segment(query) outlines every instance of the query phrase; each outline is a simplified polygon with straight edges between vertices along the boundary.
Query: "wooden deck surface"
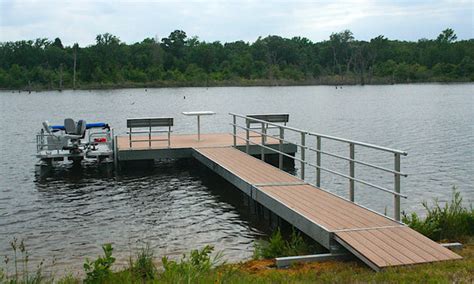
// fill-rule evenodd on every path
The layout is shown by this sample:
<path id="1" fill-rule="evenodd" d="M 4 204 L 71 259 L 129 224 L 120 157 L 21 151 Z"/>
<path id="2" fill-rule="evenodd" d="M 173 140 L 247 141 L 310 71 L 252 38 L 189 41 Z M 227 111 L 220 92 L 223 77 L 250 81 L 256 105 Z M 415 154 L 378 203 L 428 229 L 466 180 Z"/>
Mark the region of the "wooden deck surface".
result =
<path id="1" fill-rule="evenodd" d="M 327 229 L 332 232 L 340 230 L 369 228 L 375 227 L 402 226 L 398 223 L 355 204 L 349 201 L 317 188 L 311 185 L 294 185 L 290 186 L 284 185 L 282 186 L 275 186 L 259 187 L 260 190 L 296 211 L 306 216 L 316 223 L 320 224 Z"/>
<path id="2" fill-rule="evenodd" d="M 401 227 L 379 228 L 339 232 L 335 232 L 337 238 L 344 243 L 366 258 L 379 268 L 384 268 L 390 266 L 395 266 L 425 263 L 447 260 L 461 259 L 460 256 L 408 227 L 405 226 Z"/>
<path id="3" fill-rule="evenodd" d="M 197 149 L 197 151 L 224 167 L 235 175 L 251 184 L 263 184 L 286 183 L 301 183 L 302 181 L 296 177 L 278 169 L 271 165 L 244 153 L 242 151 L 229 147 L 220 147 L 218 148 L 203 148 Z"/>
<path id="4" fill-rule="evenodd" d="M 377 270 L 389 266 L 404 265 L 462 258 L 461 257 L 404 225 L 383 216 L 349 201 L 310 185 L 306 184 L 302 180 L 232 147 L 195 149 L 201 154 L 219 165 L 277 201 L 334 234 L 337 241 L 357 255 L 373 268 Z"/>
<path id="5" fill-rule="evenodd" d="M 175 134 L 171 135 L 171 139 L 170 148 L 175 149 L 209 147 L 220 147 L 233 145 L 233 135 L 226 133 L 216 133 L 214 134 L 201 134 L 201 140 L 197 141 L 197 134 Z M 168 148 L 168 141 L 152 141 L 151 148 L 148 142 L 133 142 L 131 148 L 129 142 L 129 136 L 117 136 L 117 144 L 118 150 L 135 150 L 152 149 L 163 149 Z M 148 139 L 148 136 L 133 136 L 132 140 L 141 140 Z M 277 139 L 269 138 L 267 142 L 269 144 L 278 144 L 279 142 Z M 261 144 L 261 137 L 251 137 L 250 140 Z M 166 139 L 167 136 L 160 135 L 158 136 L 152 136 L 152 139 Z M 245 145 L 245 141 L 241 139 L 236 139 L 237 145 Z M 246 137 L 244 133 L 237 134 L 242 137 Z"/>

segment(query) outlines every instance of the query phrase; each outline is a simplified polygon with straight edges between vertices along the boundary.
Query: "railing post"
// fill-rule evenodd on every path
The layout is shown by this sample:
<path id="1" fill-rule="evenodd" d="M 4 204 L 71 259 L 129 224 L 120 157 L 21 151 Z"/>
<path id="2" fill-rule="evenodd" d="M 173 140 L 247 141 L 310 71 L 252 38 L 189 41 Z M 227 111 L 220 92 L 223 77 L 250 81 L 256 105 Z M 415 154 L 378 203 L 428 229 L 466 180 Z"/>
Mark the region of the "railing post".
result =
<path id="1" fill-rule="evenodd" d="M 236 147 L 237 141 L 236 142 L 237 136 L 236 138 L 237 132 L 236 121 L 236 117 L 235 115 L 231 115 L 233 116 L 233 143 L 234 147 Z"/>
<path id="2" fill-rule="evenodd" d="M 113 154 L 114 168 L 116 172 L 118 169 L 118 153 L 117 146 L 118 148 L 117 141 L 117 136 L 115 134 L 113 129 L 112 128 L 112 132 Z"/>
<path id="3" fill-rule="evenodd" d="M 261 137 L 261 142 L 262 146 L 265 144 L 266 131 L 265 130 L 265 124 L 263 123 L 261 123 L 262 127 L 261 132 L 262 132 Z M 265 159 L 265 149 L 264 147 L 261 147 L 261 160 L 264 161 Z"/>
<path id="4" fill-rule="evenodd" d="M 316 167 L 317 165 L 316 172 L 316 186 L 319 187 L 320 187 L 321 179 L 321 172 L 320 168 L 321 164 L 321 152 L 320 154 L 321 148 L 321 138 L 322 137 L 318 136 L 316 138 L 316 150 L 317 148 L 316 157 Z"/>
<path id="5" fill-rule="evenodd" d="M 200 141 L 200 115 L 197 115 L 197 119 L 198 131 L 198 141 Z"/>
<path id="6" fill-rule="evenodd" d="M 151 135 L 152 131 L 151 120 L 149 122 L 149 146 L 151 149 Z"/>
<path id="7" fill-rule="evenodd" d="M 394 169 L 397 173 L 394 174 L 394 190 L 396 193 L 400 193 L 400 174 L 398 174 L 400 172 L 401 168 L 400 163 L 400 155 L 401 154 L 395 153 L 394 160 Z M 396 221 L 400 221 L 400 196 L 398 195 L 394 195 L 394 218 Z"/>
<path id="8" fill-rule="evenodd" d="M 352 143 L 350 143 L 350 157 L 351 161 L 349 163 L 350 172 L 350 176 L 351 178 L 355 178 L 355 161 L 354 163 L 355 155 L 355 145 Z M 352 202 L 354 202 L 354 195 L 355 181 L 352 179 L 350 179 L 349 182 L 349 200 Z"/>
<path id="9" fill-rule="evenodd" d="M 250 122 L 247 118 L 246 121 L 246 153 L 249 154 L 249 145 L 250 135 L 249 130 L 250 126 Z"/>
<path id="10" fill-rule="evenodd" d="M 279 127 L 279 139 L 280 137 L 279 144 L 279 169 L 283 169 L 283 155 L 281 154 L 283 150 L 284 129 L 283 127 Z"/>
<path id="11" fill-rule="evenodd" d="M 305 178 L 305 137 L 306 133 L 302 132 L 301 133 L 301 168 L 301 179 L 304 180 Z"/>

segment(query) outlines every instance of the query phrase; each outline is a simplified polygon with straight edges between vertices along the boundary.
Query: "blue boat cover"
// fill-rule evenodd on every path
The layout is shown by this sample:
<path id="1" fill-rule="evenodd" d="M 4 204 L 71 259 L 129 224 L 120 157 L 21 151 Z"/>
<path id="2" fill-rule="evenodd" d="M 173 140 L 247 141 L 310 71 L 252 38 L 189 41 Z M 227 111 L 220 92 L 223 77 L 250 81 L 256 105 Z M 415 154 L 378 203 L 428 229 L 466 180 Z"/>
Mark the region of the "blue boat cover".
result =
<path id="1" fill-rule="evenodd" d="M 108 124 L 99 122 L 100 123 L 94 123 L 86 124 L 86 129 L 95 128 L 103 128 L 108 126 L 106 125 Z M 51 129 L 56 130 L 65 130 L 65 127 L 62 125 L 53 125 L 52 124 Z"/>

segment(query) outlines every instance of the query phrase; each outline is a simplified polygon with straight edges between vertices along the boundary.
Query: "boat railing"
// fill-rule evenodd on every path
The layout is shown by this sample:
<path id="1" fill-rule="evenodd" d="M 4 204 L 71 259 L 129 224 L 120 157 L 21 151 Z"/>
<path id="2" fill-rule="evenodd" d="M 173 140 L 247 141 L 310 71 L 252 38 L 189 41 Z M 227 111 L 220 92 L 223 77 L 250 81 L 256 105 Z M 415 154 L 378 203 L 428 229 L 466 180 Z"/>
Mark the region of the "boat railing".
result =
<path id="1" fill-rule="evenodd" d="M 107 144 L 112 150 L 113 144 L 113 129 L 111 128 L 110 130 L 92 131 L 88 134 L 88 144 L 96 143 L 99 144 Z M 97 138 L 105 138 L 105 141 L 98 140 Z"/>
<path id="2" fill-rule="evenodd" d="M 52 151 L 57 151 L 58 154 L 61 149 L 62 151 L 62 144 L 61 137 L 53 134 L 48 133 L 44 133 L 43 131 L 36 135 L 36 149 L 38 153 L 41 151 L 45 150 Z M 56 141 L 58 141 L 54 143 L 51 143 L 51 140 Z"/>
<path id="3" fill-rule="evenodd" d="M 300 162 L 300 178 L 305 181 L 306 165 L 315 169 L 315 181 L 314 185 L 319 188 L 321 187 L 321 172 L 323 171 L 349 180 L 349 200 L 354 203 L 355 191 L 355 184 L 358 183 L 392 194 L 394 199 L 394 210 L 393 217 L 396 221 L 400 221 L 401 214 L 400 203 L 400 198 L 407 198 L 407 195 L 401 193 L 401 177 L 407 177 L 407 174 L 401 172 L 401 156 L 407 156 L 407 152 L 400 150 L 333 136 L 318 133 L 287 126 L 235 113 L 229 113 L 233 119 L 232 125 L 233 129 L 233 146 L 237 147 L 237 139 L 245 140 L 246 152 L 249 153 L 250 145 L 256 145 L 261 147 L 261 159 L 265 160 L 265 150 L 277 153 L 279 158 L 278 164 L 280 169 L 283 169 L 283 156 L 294 160 Z M 394 178 L 393 183 L 393 190 L 356 177 L 355 172 L 355 168 L 356 164 L 361 165 L 392 174 Z M 356 147 L 372 149 L 393 154 L 394 167 L 391 169 L 356 159 L 355 154 Z M 349 173 L 342 173 L 321 165 L 321 156 L 324 155 L 348 162 L 349 168 Z M 322 144 L 323 140 L 329 140 L 348 145 L 349 156 L 322 150 Z M 299 158 L 283 152 L 283 143 L 290 143 L 296 145 L 299 150 Z M 306 157 L 307 151 L 315 153 L 316 157 L 314 162 L 310 162 Z M 291 132 L 299 138 L 297 142 L 288 140 L 286 133 Z M 268 138 L 278 140 L 278 148 L 270 147 Z M 268 133 L 268 126 L 278 130 L 278 135 L 273 135 Z M 237 134 L 237 129 L 245 130 L 245 138 Z M 251 138 L 251 133 L 257 134 L 261 137 L 260 141 Z M 260 131 L 249 125 L 256 123 L 260 123 Z M 315 142 L 311 143 L 313 146 L 307 141 L 309 137 L 315 137 Z"/>

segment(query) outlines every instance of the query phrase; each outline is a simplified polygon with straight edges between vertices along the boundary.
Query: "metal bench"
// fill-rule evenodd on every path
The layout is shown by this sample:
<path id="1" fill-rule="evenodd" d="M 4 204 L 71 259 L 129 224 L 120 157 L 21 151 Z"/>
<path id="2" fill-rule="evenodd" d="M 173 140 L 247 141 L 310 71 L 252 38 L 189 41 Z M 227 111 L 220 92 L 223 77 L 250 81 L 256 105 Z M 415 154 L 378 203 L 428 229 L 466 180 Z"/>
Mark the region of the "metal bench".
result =
<path id="1" fill-rule="evenodd" d="M 250 115 L 245 115 L 248 117 L 266 121 L 274 123 L 284 123 L 285 127 L 289 120 L 289 114 L 252 114 Z M 250 121 L 250 124 L 257 123 L 259 123 L 260 122 Z"/>
<path id="2" fill-rule="evenodd" d="M 131 148 L 133 142 L 148 142 L 149 147 L 151 147 L 151 141 L 167 141 L 170 148 L 171 127 L 173 126 L 173 118 L 164 117 L 162 118 L 131 118 L 127 119 L 127 128 L 129 128 L 128 135 L 129 133 L 129 144 Z M 152 133 L 167 133 L 167 139 L 152 139 Z M 148 139 L 140 139 L 132 140 L 132 134 L 148 134 Z M 168 128 L 165 130 L 156 130 L 156 128 Z"/>
<path id="3" fill-rule="evenodd" d="M 283 123 L 284 127 L 289 121 L 289 114 L 249 114 L 251 115 L 246 115 L 247 117 L 265 121 L 272 123 Z M 263 123 L 259 122 L 249 119 L 246 120 L 247 128 L 252 129 L 261 129 L 261 133 L 267 133 L 269 129 L 278 128 L 277 126 L 270 126 L 266 123 Z M 261 126 L 259 127 L 251 127 L 252 124 L 258 124 Z M 250 135 L 250 137 L 262 137 L 259 135 Z M 264 138 L 265 142 L 267 139 L 266 135 Z"/>

